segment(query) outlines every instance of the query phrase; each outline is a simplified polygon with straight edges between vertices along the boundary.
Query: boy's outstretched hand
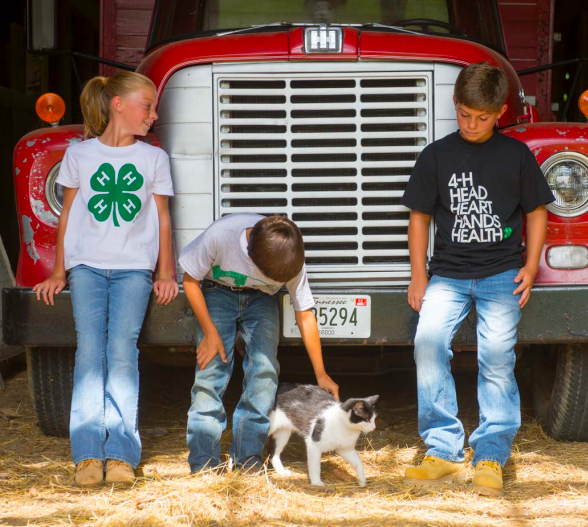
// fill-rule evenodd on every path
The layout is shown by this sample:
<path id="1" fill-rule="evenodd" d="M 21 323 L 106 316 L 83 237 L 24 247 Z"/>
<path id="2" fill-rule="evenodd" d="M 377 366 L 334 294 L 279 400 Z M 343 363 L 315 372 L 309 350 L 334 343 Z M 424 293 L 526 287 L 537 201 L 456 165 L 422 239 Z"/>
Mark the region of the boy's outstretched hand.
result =
<path id="1" fill-rule="evenodd" d="M 172 278 L 165 278 L 156 280 L 153 284 L 153 289 L 157 297 L 157 304 L 168 305 L 172 300 L 176 298 L 179 293 L 179 287 L 176 281 Z"/>
<path id="2" fill-rule="evenodd" d="M 420 279 L 414 276 L 409 285 L 407 295 L 409 304 L 414 311 L 420 312 L 425 294 L 426 289 L 428 285 L 428 280 L 425 274 L 425 277 Z"/>
<path id="3" fill-rule="evenodd" d="M 521 309 L 525 307 L 530 297 L 531 291 L 537 271 L 537 270 L 529 267 L 528 265 L 520 269 L 514 280 L 519 286 L 514 290 L 513 295 L 517 295 L 522 292 L 521 297 L 519 300 L 519 305 Z"/>
<path id="4" fill-rule="evenodd" d="M 337 400 L 339 400 L 339 387 L 325 372 L 322 376 L 317 377 L 317 382 L 319 387 L 324 390 L 331 394 Z"/>
<path id="5" fill-rule="evenodd" d="M 198 347 L 196 353 L 199 369 L 203 370 L 214 358 L 218 354 L 220 354 L 222 361 L 226 364 L 227 359 L 223 343 L 219 334 L 215 331 L 214 333 L 207 333 Z"/>

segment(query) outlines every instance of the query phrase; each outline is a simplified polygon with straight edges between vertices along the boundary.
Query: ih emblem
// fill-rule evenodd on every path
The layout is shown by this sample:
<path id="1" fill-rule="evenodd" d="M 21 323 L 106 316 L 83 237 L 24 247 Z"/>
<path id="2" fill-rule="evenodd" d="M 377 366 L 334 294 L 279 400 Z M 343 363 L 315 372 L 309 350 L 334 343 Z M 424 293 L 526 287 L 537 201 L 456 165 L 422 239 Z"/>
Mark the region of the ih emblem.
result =
<path id="1" fill-rule="evenodd" d="M 114 226 L 119 227 L 117 212 L 124 221 L 129 222 L 135 218 L 141 209 L 142 204 L 140 198 L 132 193 L 140 190 L 144 183 L 144 179 L 133 164 L 127 163 L 121 167 L 116 178 L 113 166 L 108 163 L 103 163 L 91 178 L 90 183 L 92 189 L 98 193 L 88 201 L 88 208 L 98 222 L 106 222 L 112 213 Z"/>
<path id="2" fill-rule="evenodd" d="M 342 51 L 343 37 L 343 33 L 342 28 L 338 27 L 334 28 L 323 25 L 318 28 L 306 28 L 304 34 L 304 45 L 306 53 L 339 53 Z"/>

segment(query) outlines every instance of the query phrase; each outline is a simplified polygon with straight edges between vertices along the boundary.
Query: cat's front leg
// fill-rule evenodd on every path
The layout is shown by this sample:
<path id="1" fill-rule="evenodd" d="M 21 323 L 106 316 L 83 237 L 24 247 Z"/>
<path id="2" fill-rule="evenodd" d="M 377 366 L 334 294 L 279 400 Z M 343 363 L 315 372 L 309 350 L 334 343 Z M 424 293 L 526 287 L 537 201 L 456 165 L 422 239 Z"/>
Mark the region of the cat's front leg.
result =
<path id="1" fill-rule="evenodd" d="M 310 481 L 311 485 L 315 486 L 319 486 L 323 487 L 325 485 L 321 480 L 321 457 L 322 453 L 320 449 L 316 446 L 312 444 L 307 444 L 307 457 L 309 476 Z"/>
<path id="2" fill-rule="evenodd" d="M 355 449 L 341 449 L 335 451 L 339 455 L 354 467 L 356 473 L 359 486 L 364 487 L 366 484 L 366 480 L 364 471 L 363 464 L 359 455 Z"/>

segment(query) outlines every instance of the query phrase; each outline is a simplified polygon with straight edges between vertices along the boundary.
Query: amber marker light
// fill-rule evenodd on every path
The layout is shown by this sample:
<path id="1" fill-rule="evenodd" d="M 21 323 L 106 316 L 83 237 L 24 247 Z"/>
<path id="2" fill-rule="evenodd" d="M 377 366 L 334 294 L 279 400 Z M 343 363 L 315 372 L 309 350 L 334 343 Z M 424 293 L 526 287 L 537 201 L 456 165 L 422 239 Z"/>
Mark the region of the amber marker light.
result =
<path id="1" fill-rule="evenodd" d="M 52 93 L 45 93 L 38 98 L 35 106 L 36 112 L 40 119 L 53 125 L 57 124 L 63 117 L 65 113 L 65 104 L 63 100 L 59 95 Z"/>
<path id="2" fill-rule="evenodd" d="M 588 119 L 588 90 L 586 90 L 580 96 L 578 104 L 581 111 Z"/>

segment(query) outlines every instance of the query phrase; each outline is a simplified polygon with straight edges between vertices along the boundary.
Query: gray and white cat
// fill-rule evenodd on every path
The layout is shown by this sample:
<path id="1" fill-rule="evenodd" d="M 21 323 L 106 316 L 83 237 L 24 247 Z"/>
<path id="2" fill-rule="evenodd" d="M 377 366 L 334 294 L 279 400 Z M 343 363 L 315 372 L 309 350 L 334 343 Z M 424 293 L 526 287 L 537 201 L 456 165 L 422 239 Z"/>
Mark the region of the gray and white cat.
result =
<path id="1" fill-rule="evenodd" d="M 369 433 L 375 429 L 375 414 L 374 406 L 379 396 L 375 395 L 367 398 L 355 398 L 342 402 L 336 401 L 333 396 L 317 386 L 309 385 L 281 384 L 278 389 L 275 406 L 270 415 L 270 428 L 269 435 L 272 440 L 273 446 L 270 458 L 273 467 L 279 475 L 286 476 L 292 473 L 282 465 L 280 456 L 294 431 L 306 441 L 309 477 L 311 484 L 317 486 L 325 486 L 321 480 L 321 454 L 332 450 L 342 457 L 354 467 L 359 485 L 363 487 L 366 483 L 362 461 L 354 448 L 361 433 Z"/>

